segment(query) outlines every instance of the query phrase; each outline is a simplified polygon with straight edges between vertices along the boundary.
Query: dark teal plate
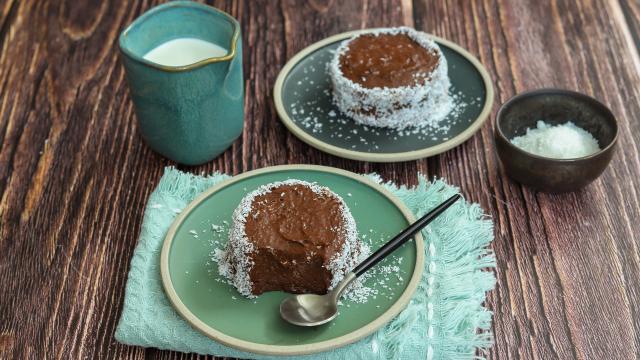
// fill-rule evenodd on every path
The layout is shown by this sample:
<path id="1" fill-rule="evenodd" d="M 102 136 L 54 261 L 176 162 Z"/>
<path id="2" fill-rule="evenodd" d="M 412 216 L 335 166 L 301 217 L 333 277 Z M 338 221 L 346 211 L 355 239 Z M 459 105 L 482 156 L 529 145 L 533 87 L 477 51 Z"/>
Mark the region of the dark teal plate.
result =
<path id="1" fill-rule="evenodd" d="M 335 51 L 342 41 L 358 33 L 373 30 L 368 29 L 339 34 L 316 43 L 301 51 L 288 62 L 278 76 L 274 89 L 274 99 L 277 111 L 284 124 L 299 138 L 310 145 L 328 153 L 350 159 L 377 162 L 391 162 L 413 160 L 430 156 L 444 152 L 462 143 L 474 134 L 488 117 L 493 101 L 493 88 L 487 71 L 473 56 L 456 44 L 432 35 L 428 35 L 439 44 L 448 63 L 449 75 L 452 85 L 450 91 L 454 98 L 456 105 L 450 114 L 441 123 L 446 126 L 436 130 L 402 131 L 369 127 L 357 124 L 339 110 L 332 102 L 331 83 L 327 70 L 327 66 Z"/>

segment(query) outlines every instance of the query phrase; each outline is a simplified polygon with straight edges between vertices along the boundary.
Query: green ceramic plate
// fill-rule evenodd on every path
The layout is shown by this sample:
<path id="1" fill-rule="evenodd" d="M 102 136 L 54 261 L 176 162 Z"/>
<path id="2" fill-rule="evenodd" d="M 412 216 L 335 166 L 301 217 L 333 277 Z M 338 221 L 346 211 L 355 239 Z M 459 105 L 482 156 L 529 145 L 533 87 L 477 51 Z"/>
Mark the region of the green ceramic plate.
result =
<path id="1" fill-rule="evenodd" d="M 429 35 L 441 48 L 447 60 L 451 84 L 450 93 L 454 96 L 455 108 L 442 123 L 448 126 L 438 130 L 425 130 L 414 133 L 369 127 L 357 124 L 339 111 L 332 101 L 330 78 L 326 68 L 336 49 L 342 41 L 356 34 L 373 30 L 367 29 L 338 34 L 311 45 L 293 57 L 284 67 L 277 78 L 274 89 L 274 100 L 279 117 L 291 132 L 303 141 L 323 151 L 346 158 L 365 161 L 380 162 L 389 162 L 413 160 L 430 156 L 444 152 L 462 143 L 476 132 L 489 115 L 493 101 L 493 89 L 488 73 L 478 60 L 458 45 L 435 36 Z"/>
<path id="2" fill-rule="evenodd" d="M 195 328 L 218 342 L 249 352 L 279 355 L 292 355 L 318 352 L 349 344 L 371 333 L 390 320 L 404 308 L 418 285 L 423 267 L 423 239 L 419 236 L 399 249 L 377 266 L 398 265 L 401 271 L 385 282 L 384 275 L 375 275 L 365 283 L 380 292 L 366 303 L 344 302 L 338 318 L 329 324 L 314 328 L 297 327 L 284 322 L 279 316 L 279 303 L 287 294 L 280 292 L 266 293 L 253 300 L 245 298 L 219 277 L 216 263 L 211 260 L 211 251 L 224 246 L 233 211 L 245 194 L 264 184 L 292 178 L 315 182 L 330 188 L 344 198 L 352 212 L 362 239 L 376 249 L 413 221 L 413 215 L 398 199 L 379 185 L 362 176 L 334 168 L 303 165 L 292 165 L 266 168 L 242 174 L 211 188 L 191 203 L 176 219 L 166 236 L 161 255 L 161 271 L 164 288 L 175 309 Z"/>

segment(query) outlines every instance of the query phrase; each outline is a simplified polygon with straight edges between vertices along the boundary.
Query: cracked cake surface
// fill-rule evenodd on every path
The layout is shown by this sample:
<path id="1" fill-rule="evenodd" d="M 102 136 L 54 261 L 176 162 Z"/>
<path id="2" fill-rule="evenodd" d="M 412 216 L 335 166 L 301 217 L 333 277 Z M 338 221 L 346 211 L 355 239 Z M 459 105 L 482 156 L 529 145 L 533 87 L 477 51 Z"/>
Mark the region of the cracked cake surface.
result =
<path id="1" fill-rule="evenodd" d="M 341 111 L 349 116 L 356 122 L 364 125 L 393 128 L 400 130 L 410 127 L 434 126 L 445 118 L 453 106 L 448 92 L 450 84 L 446 59 L 438 45 L 426 34 L 407 27 L 401 27 L 376 30 L 359 34 L 343 42 L 336 51 L 329 67 L 329 71 L 333 88 L 333 100 Z"/>
<path id="2" fill-rule="evenodd" d="M 353 268 L 360 251 L 361 245 L 358 239 L 355 221 L 343 199 L 327 188 L 313 183 L 293 179 L 264 185 L 245 196 L 234 212 L 228 243 L 219 265 L 219 272 L 230 280 L 240 293 L 248 297 L 254 297 L 268 291 L 284 291 L 292 293 L 325 293 L 338 283 L 345 273 Z"/>

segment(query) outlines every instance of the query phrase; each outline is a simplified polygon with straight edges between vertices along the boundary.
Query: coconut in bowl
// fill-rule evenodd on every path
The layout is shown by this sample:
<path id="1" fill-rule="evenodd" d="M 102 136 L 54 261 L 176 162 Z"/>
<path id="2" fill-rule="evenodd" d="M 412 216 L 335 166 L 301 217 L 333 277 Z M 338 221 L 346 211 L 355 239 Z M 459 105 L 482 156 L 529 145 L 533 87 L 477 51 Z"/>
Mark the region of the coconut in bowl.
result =
<path id="1" fill-rule="evenodd" d="M 544 192 L 558 193 L 578 190 L 587 185 L 600 176 L 609 163 L 613 155 L 618 134 L 617 120 L 606 106 L 591 97 L 572 91 L 557 89 L 541 89 L 520 94 L 512 98 L 502 105 L 496 118 L 495 133 L 496 148 L 504 169 L 508 176 L 520 183 Z"/>

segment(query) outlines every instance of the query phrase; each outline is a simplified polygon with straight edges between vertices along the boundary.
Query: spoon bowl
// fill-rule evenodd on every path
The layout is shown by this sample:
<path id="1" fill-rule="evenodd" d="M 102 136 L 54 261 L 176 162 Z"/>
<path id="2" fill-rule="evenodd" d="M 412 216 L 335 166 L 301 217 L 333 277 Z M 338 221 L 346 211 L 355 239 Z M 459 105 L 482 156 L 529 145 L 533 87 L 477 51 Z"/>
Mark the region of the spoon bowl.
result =
<path id="1" fill-rule="evenodd" d="M 305 294 L 290 296 L 284 299 L 280 305 L 280 313 L 283 319 L 294 325 L 311 327 L 321 325 L 331 321 L 336 317 L 338 313 L 337 304 L 340 297 L 349 284 L 358 276 L 353 272 L 349 272 L 336 287 L 325 295 Z"/>
<path id="2" fill-rule="evenodd" d="M 292 296 L 285 299 L 280 305 L 280 312 L 287 321 L 298 326 L 315 326 L 327 323 L 334 319 L 338 314 L 337 304 L 331 297 L 326 295 L 302 294 L 303 295 Z"/>

